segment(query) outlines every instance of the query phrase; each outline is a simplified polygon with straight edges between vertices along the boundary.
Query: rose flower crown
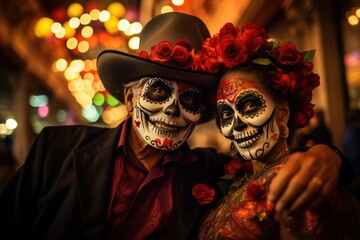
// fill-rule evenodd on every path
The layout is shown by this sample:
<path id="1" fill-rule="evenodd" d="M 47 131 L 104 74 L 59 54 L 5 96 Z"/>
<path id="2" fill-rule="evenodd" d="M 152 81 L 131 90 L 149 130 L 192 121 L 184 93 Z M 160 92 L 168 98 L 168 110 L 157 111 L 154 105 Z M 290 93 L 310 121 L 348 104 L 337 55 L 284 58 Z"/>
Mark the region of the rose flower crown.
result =
<path id="1" fill-rule="evenodd" d="M 156 45 L 152 46 L 149 55 L 146 51 L 142 51 L 136 54 L 142 58 L 163 64 L 205 72 L 214 74 L 218 74 L 224 70 L 233 68 L 241 64 L 255 64 L 260 66 L 269 67 L 271 76 L 270 83 L 273 89 L 280 93 L 290 104 L 291 109 L 290 124 L 297 128 L 304 127 L 314 115 L 313 109 L 315 105 L 311 103 L 312 97 L 312 91 L 320 85 L 319 76 L 313 72 L 313 65 L 312 61 L 316 50 L 299 52 L 294 44 L 277 40 L 271 40 L 263 28 L 252 23 L 246 23 L 241 29 L 235 26 L 231 23 L 226 23 L 217 34 L 203 42 L 201 50 L 195 53 L 189 41 L 185 39 L 180 39 L 173 45 L 168 41 L 162 41 Z"/>

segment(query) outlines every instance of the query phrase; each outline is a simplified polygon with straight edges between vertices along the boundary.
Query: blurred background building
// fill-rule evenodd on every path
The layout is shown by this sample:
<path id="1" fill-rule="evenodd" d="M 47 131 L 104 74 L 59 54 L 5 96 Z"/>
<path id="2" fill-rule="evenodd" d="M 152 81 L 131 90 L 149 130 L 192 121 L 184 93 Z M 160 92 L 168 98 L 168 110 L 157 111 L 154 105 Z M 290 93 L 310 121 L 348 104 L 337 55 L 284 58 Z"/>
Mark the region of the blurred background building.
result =
<path id="1" fill-rule="evenodd" d="M 80 124 L 93 124 L 113 127 L 120 123 L 127 114 L 123 105 L 106 92 L 98 77 L 96 70 L 96 57 L 103 49 L 115 49 L 132 53 L 136 51 L 142 27 L 154 16 L 170 11 L 184 12 L 198 16 L 205 22 L 213 35 L 226 22 L 231 22 L 239 26 L 248 21 L 264 26 L 271 36 L 282 39 L 288 39 L 297 44 L 299 50 L 316 49 L 315 70 L 321 77 L 321 84 L 314 96 L 316 107 L 323 110 L 326 123 L 330 128 L 334 145 L 342 149 L 342 139 L 345 126 L 345 117 L 348 109 L 360 109 L 360 0 L 186 0 L 97 0 L 92 1 L 78 0 L 13 0 L 0 2 L 0 164 L 13 167 L 12 162 L 22 164 L 35 137 L 43 127 L 51 125 Z M 198 127 L 190 142 L 192 146 L 213 146 L 223 151 L 227 151 L 228 143 L 219 132 L 214 122 Z"/>

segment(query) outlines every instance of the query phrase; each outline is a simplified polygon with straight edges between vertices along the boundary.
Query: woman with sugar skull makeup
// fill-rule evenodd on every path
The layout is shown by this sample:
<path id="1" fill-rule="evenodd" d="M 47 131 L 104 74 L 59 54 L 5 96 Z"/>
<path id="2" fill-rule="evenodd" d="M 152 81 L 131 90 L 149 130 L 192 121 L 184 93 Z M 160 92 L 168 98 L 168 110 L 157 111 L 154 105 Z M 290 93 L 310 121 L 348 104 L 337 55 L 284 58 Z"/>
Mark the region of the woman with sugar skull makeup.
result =
<path id="1" fill-rule="evenodd" d="M 228 23 L 211 39 L 204 45 L 202 58 L 214 57 L 218 60 L 211 63 L 222 65 L 223 70 L 217 92 L 217 122 L 223 135 L 232 141 L 232 149 L 240 160 L 233 160 L 230 164 L 239 166 L 234 170 L 225 164 L 225 179 L 233 179 L 229 191 L 216 208 L 208 213 L 199 231 L 199 239 L 242 239 L 246 240 L 259 239 L 360 239 L 360 217 L 359 204 L 353 196 L 341 189 L 332 191 L 321 205 L 304 205 L 299 209 L 292 209 L 275 213 L 275 204 L 268 199 L 270 184 L 287 161 L 291 161 L 287 141 L 296 128 L 305 126 L 313 115 L 312 92 L 319 84 L 319 76 L 313 72 L 313 66 L 311 62 L 314 52 L 299 53 L 294 44 L 277 41 L 269 41 L 264 29 L 251 23 L 245 24 L 242 29 Z M 317 192 L 323 183 L 317 172 L 313 171 L 315 175 L 303 190 Z M 250 160 L 253 168 L 245 167 Z M 204 70 L 210 66 L 203 65 Z"/>
<path id="2" fill-rule="evenodd" d="M 208 95 L 214 94 L 219 76 L 198 69 L 198 53 L 204 40 L 209 37 L 209 32 L 203 22 L 196 17 L 180 13 L 167 13 L 155 17 L 145 25 L 142 32 L 139 52 L 135 55 L 113 50 L 106 50 L 99 55 L 97 63 L 99 75 L 106 89 L 114 96 L 123 101 L 129 113 L 129 117 L 116 128 L 110 129 L 87 126 L 46 127 L 36 140 L 24 165 L 10 182 L 0 196 L 0 231 L 11 239 L 189 239 L 193 239 L 202 217 L 221 197 L 221 192 L 217 185 L 218 176 L 223 174 L 222 166 L 224 158 L 218 155 L 214 149 L 190 149 L 186 142 L 196 125 L 212 119 L 213 113 Z M 302 155 L 305 160 L 299 166 L 306 164 L 311 167 L 332 163 L 334 167 L 332 172 L 323 167 L 324 172 L 320 176 L 330 189 L 334 188 L 341 160 L 330 148 L 324 149 L 328 156 L 317 153 L 312 149 Z M 284 194 L 297 197 L 297 193 Z M 288 204 L 292 199 L 285 200 Z"/>

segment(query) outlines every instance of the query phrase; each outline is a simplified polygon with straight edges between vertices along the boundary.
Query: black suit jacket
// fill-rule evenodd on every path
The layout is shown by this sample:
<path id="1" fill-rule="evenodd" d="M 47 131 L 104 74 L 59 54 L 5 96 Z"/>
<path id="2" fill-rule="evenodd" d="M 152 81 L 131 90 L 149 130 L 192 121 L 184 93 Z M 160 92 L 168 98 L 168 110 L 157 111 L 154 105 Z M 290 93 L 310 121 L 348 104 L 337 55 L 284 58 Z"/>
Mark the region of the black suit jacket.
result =
<path id="1" fill-rule="evenodd" d="M 106 239 L 107 214 L 113 167 L 118 140 L 122 125 L 118 127 L 113 129 L 85 126 L 72 126 L 46 127 L 39 135 L 35 141 L 24 164 L 5 188 L 0 197 L 0 236 L 9 236 L 9 239 Z M 222 160 L 214 149 L 198 149 L 193 151 L 198 157 L 198 161 L 188 165 L 179 165 L 179 173 L 176 181 L 178 185 L 175 194 L 178 204 L 175 208 L 177 219 L 177 226 L 176 235 L 177 239 L 192 239 L 200 221 L 205 212 L 217 202 L 207 205 L 200 205 L 190 193 L 194 183 L 199 182 L 210 185 L 217 190 L 217 199 L 222 195 L 216 185 L 217 176 L 222 174 Z M 188 147 L 185 143 L 184 147 Z"/>

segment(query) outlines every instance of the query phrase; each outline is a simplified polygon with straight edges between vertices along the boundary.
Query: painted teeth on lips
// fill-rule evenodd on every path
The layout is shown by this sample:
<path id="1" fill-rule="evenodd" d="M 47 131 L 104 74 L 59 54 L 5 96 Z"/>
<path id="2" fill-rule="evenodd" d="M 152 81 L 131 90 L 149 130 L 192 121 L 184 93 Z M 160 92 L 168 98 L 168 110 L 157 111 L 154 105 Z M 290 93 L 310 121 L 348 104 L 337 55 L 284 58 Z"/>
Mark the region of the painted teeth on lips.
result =
<path id="1" fill-rule="evenodd" d="M 239 146 L 242 148 L 246 148 L 251 146 L 252 145 L 260 138 L 261 134 L 259 135 L 258 135 L 250 139 L 239 143 Z"/>
<path id="2" fill-rule="evenodd" d="M 260 131 L 256 129 L 253 129 L 245 132 L 241 132 L 237 134 L 234 136 L 240 147 L 245 148 L 250 146 L 256 142 L 260 137 L 262 135 L 262 131 Z"/>
<path id="3" fill-rule="evenodd" d="M 168 131 L 176 131 L 180 129 L 182 128 L 180 126 L 172 125 L 167 124 L 162 122 L 154 122 L 154 124 L 157 128 Z"/>

